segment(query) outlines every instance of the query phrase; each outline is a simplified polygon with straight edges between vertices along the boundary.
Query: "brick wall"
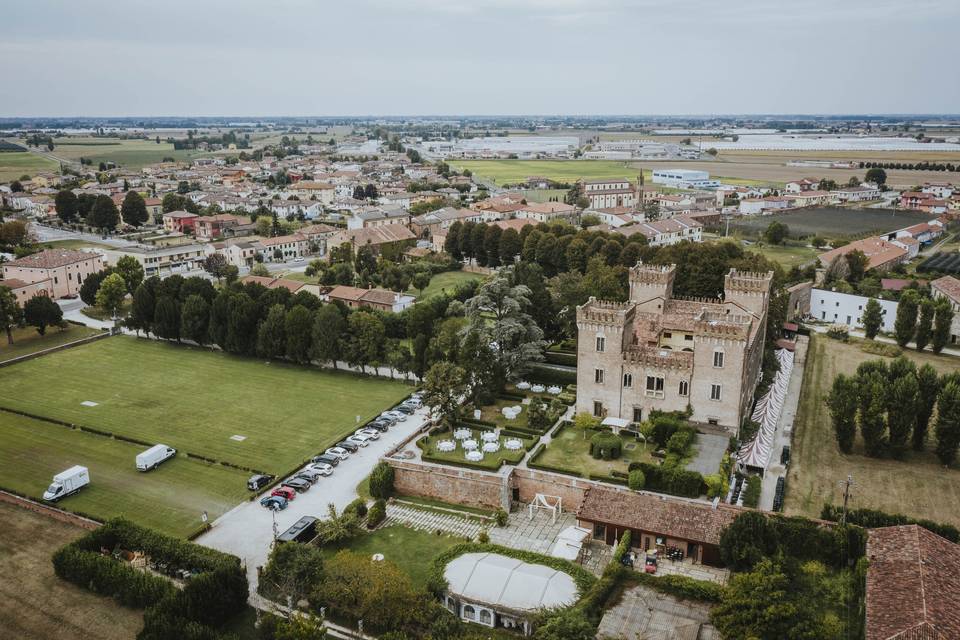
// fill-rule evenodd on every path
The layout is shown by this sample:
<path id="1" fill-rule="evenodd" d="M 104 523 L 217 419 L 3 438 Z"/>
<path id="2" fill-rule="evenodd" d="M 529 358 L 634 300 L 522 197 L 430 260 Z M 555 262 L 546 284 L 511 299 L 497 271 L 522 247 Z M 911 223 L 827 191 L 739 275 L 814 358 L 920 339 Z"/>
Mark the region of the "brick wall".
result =
<path id="1" fill-rule="evenodd" d="M 385 459 L 394 468 L 395 476 L 394 484 L 396 492 L 402 495 L 425 497 L 475 507 L 495 509 L 504 506 L 506 477 L 496 474 L 442 465 Z"/>

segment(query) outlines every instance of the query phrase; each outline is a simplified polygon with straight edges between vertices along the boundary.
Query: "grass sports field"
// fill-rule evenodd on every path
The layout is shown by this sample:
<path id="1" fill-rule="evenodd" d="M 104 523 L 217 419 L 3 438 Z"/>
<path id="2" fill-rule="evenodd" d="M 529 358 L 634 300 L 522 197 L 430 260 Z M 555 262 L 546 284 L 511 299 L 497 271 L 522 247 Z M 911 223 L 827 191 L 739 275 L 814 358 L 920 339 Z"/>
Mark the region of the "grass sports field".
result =
<path id="1" fill-rule="evenodd" d="M 111 432 L 152 443 L 161 442 L 187 452 L 277 474 L 287 472 L 310 455 L 323 449 L 355 427 L 357 416 L 367 420 L 406 396 L 409 388 L 400 382 L 263 361 L 128 336 L 118 336 L 0 369 L 0 406 Z M 97 406 L 84 406 L 82 402 L 95 402 Z"/>
<path id="2" fill-rule="evenodd" d="M 0 183 L 19 179 L 24 175 L 32 176 L 39 173 L 59 170 L 59 163 L 31 152 L 2 152 L 0 156 Z"/>
<path id="3" fill-rule="evenodd" d="M 932 452 L 933 443 L 928 442 L 928 451 L 921 453 L 910 452 L 905 461 L 870 458 L 864 455 L 863 441 L 858 436 L 852 455 L 843 455 L 837 447 L 825 398 L 837 373 L 852 374 L 861 361 L 881 358 L 863 352 L 856 343 L 844 343 L 814 334 L 807 357 L 803 387 L 794 429 L 792 459 L 787 480 L 785 510 L 787 514 L 818 517 L 824 502 L 842 504 L 842 491 L 838 483 L 850 473 L 855 481 L 851 499 L 851 508 L 872 508 L 960 526 L 960 469 L 944 469 Z M 919 365 L 930 362 L 941 375 L 960 368 L 960 358 L 904 350 L 904 354 Z"/>
<path id="4" fill-rule="evenodd" d="M 202 525 L 201 513 L 207 511 L 211 521 L 248 497 L 245 484 L 249 474 L 242 471 L 189 458 L 181 454 L 152 471 L 141 474 L 135 467 L 135 456 L 146 448 L 132 443 L 0 411 L 0 485 L 39 500 L 55 474 L 78 463 L 90 469 L 91 485 L 57 503 L 63 508 L 103 519 L 124 515 L 144 525 L 175 536 L 185 537 Z"/>
<path id="5" fill-rule="evenodd" d="M 9 346 L 5 334 L 0 334 L 0 362 L 71 342 L 86 337 L 98 334 L 99 330 L 73 324 L 69 324 L 63 331 L 55 328 L 48 329 L 45 335 L 41 336 L 34 327 L 15 328 L 13 332 L 14 344 Z"/>
<path id="6" fill-rule="evenodd" d="M 791 212 L 760 216 L 742 216 L 730 222 L 729 230 L 731 235 L 737 234 L 745 238 L 756 239 L 774 220 L 788 225 L 790 238 L 818 235 L 827 238 L 838 238 L 842 237 L 859 238 L 891 231 L 929 220 L 935 216 L 920 212 L 885 209 L 860 209 L 828 207 L 795 210 Z"/>
<path id="7" fill-rule="evenodd" d="M 444 291 L 451 292 L 459 285 L 466 282 L 482 280 L 483 276 L 478 274 L 460 271 L 450 271 L 448 272 L 443 272 L 433 276 L 428 287 L 424 289 L 422 297 L 416 289 L 411 289 L 407 292 L 420 298 L 419 299 L 424 300 L 443 293 Z"/>
<path id="8" fill-rule="evenodd" d="M 0 503 L 0 575 L 4 576 L 0 586 L 0 637 L 22 640 L 48 640 L 54 638 L 68 638 L 76 640 L 133 640 L 142 627 L 142 611 L 119 606 L 110 597 L 100 596 L 55 577 L 50 555 L 58 548 L 84 535 L 86 531 L 76 526 L 10 504 Z"/>

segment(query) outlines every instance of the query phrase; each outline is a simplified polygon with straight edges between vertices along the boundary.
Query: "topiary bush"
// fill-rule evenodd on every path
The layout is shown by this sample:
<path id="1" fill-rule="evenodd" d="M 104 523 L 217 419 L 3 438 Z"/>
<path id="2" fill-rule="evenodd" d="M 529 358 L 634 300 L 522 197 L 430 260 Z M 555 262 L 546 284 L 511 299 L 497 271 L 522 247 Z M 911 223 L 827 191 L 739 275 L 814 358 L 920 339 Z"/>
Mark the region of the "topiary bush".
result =
<path id="1" fill-rule="evenodd" d="M 386 502 L 382 499 L 377 499 L 367 512 L 367 520 L 366 524 L 369 529 L 373 529 L 382 522 L 386 518 L 385 507 Z"/>
<path id="2" fill-rule="evenodd" d="M 645 484 L 645 475 L 641 469 L 635 469 L 630 471 L 628 477 L 628 487 L 632 490 L 642 490 Z"/>
<path id="3" fill-rule="evenodd" d="M 351 513 L 357 516 L 357 518 L 362 518 L 368 514 L 368 510 L 366 502 L 363 498 L 357 498 L 347 505 L 343 510 L 342 514 L 349 514 Z"/>
<path id="4" fill-rule="evenodd" d="M 394 470 L 390 465 L 384 462 L 380 462 L 375 466 L 370 475 L 369 482 L 369 492 L 372 497 L 386 500 L 392 496 L 394 491 Z"/>
<path id="5" fill-rule="evenodd" d="M 498 508 L 494 515 L 497 526 L 502 527 L 506 526 L 508 519 L 508 514 L 503 508 Z"/>
<path id="6" fill-rule="evenodd" d="M 616 459 L 620 457 L 622 453 L 622 442 L 618 435 L 606 431 L 602 431 L 592 436 L 590 442 L 590 453 L 594 458 L 607 460 Z"/>

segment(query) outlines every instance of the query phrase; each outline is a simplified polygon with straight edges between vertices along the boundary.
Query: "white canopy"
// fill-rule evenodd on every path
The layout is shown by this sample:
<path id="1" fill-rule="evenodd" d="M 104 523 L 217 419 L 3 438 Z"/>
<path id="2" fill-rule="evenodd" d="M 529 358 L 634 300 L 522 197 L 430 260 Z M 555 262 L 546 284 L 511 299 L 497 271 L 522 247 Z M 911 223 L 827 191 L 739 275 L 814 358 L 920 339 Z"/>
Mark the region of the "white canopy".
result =
<path id="1" fill-rule="evenodd" d="M 566 559 L 572 561 L 576 561 L 579 556 L 583 543 L 591 534 L 590 530 L 575 526 L 571 526 L 561 531 L 550 553 L 551 556 Z"/>
<path id="2" fill-rule="evenodd" d="M 619 434 L 620 430 L 627 428 L 630 424 L 628 420 L 612 417 L 605 417 L 601 423 L 601 426 L 610 427 L 614 433 Z"/>
<path id="3" fill-rule="evenodd" d="M 569 605 L 576 601 L 577 589 L 572 577 L 567 574 L 543 565 L 528 563 L 501 555 L 489 553 L 466 553 L 449 562 L 444 571 L 444 576 L 448 583 L 450 592 L 472 601 L 515 610 L 530 611 Z"/>
<path id="4" fill-rule="evenodd" d="M 737 454 L 739 462 L 746 466 L 765 469 L 770 459 L 773 449 L 777 425 L 786 397 L 794 360 L 794 353 L 785 349 L 781 349 L 776 352 L 780 367 L 767 393 L 759 399 L 752 416 L 753 421 L 757 422 L 761 425 L 754 439 L 743 445 Z"/>

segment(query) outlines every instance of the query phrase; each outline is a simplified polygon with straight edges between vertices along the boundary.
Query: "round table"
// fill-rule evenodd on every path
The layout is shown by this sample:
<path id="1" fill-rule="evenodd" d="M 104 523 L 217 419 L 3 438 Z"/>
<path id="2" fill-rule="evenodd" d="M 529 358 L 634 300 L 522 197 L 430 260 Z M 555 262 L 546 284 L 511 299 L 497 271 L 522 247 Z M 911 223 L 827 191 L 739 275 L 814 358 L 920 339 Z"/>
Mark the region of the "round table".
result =
<path id="1" fill-rule="evenodd" d="M 472 437 L 472 432 L 468 429 L 457 429 L 453 434 L 455 439 L 460 440 L 466 439 Z"/>
<path id="2" fill-rule="evenodd" d="M 441 452 L 453 452 L 456 448 L 456 442 L 452 440 L 442 440 L 437 443 L 437 450 Z"/>
<path id="3" fill-rule="evenodd" d="M 483 460 L 483 455 L 481 452 L 473 450 L 475 451 L 469 451 L 465 454 L 465 458 L 470 461 L 474 462 L 478 462 Z"/>
<path id="4" fill-rule="evenodd" d="M 517 450 L 521 449 L 523 445 L 521 440 L 512 438 L 505 441 L 504 446 L 509 450 Z"/>
<path id="5" fill-rule="evenodd" d="M 495 442 L 500 438 L 496 432 L 489 431 L 483 433 L 482 436 L 483 441 L 488 442 Z"/>
<path id="6" fill-rule="evenodd" d="M 462 441 L 461 445 L 464 450 L 469 452 L 477 449 L 478 445 L 477 441 L 472 439 L 468 439 L 463 441 Z"/>
<path id="7" fill-rule="evenodd" d="M 519 389 L 522 390 L 526 390 L 530 388 L 530 383 L 525 381 L 521 381 L 515 386 Z"/>
<path id="8" fill-rule="evenodd" d="M 482 451 L 488 453 L 492 453 L 498 451 L 500 447 L 499 442 L 487 442 L 482 445 Z"/>

